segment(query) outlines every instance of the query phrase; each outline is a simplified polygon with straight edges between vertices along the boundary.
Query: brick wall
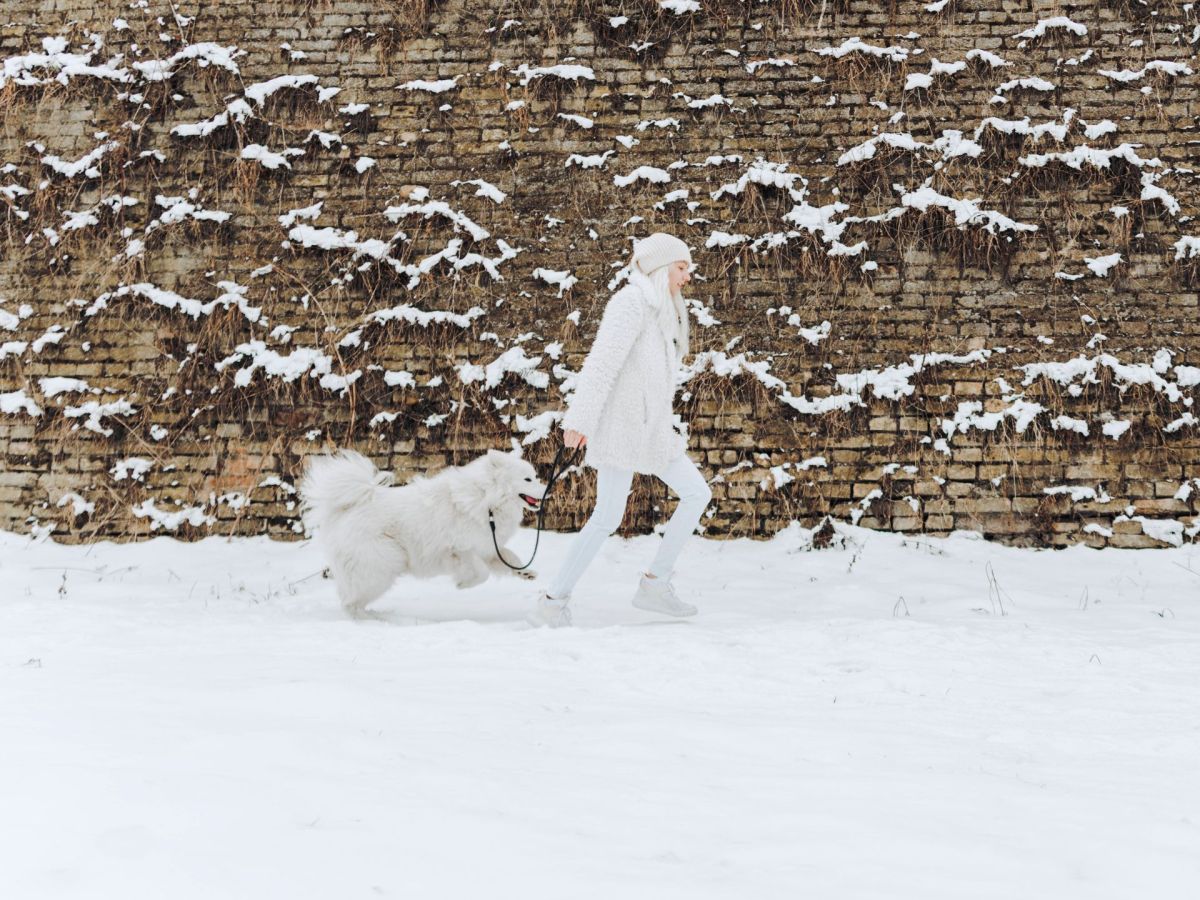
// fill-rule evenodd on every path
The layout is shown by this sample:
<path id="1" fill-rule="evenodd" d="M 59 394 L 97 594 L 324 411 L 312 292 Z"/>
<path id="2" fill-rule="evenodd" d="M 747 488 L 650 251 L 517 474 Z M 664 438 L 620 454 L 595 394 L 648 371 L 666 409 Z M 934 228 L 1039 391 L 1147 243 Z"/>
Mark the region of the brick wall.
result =
<path id="1" fill-rule="evenodd" d="M 1154 546 L 1192 539 L 1200 447 L 1190 406 L 1198 380 L 1196 227 L 1200 20 L 1180 3 L 1099 2 L 814 3 L 707 0 L 678 14 L 653 2 L 493 3 L 240 2 L 167 4 L 9 0 L 0 16 L 0 110 L 0 529 L 50 530 L 58 540 L 242 533 L 297 534 L 293 484 L 306 453 L 353 444 L 403 479 L 518 442 L 537 464 L 553 458 L 564 382 L 578 369 L 634 235 L 668 229 L 694 247 L 693 377 L 676 403 L 715 495 L 704 526 L 709 535 L 767 536 L 794 519 L 811 525 L 827 514 L 876 528 L 939 534 L 966 527 L 1012 543 Z M 623 529 L 645 532 L 674 508 L 661 482 L 638 477 Z M 590 510 L 591 472 L 564 481 L 549 527 L 578 527 Z"/>

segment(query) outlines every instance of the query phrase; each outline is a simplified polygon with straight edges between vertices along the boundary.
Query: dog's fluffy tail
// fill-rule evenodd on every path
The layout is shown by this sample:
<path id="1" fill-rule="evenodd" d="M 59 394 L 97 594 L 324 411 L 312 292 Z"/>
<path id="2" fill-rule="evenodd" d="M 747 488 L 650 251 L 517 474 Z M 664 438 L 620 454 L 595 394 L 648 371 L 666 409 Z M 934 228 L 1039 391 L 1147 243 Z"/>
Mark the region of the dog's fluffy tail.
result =
<path id="1" fill-rule="evenodd" d="M 298 489 L 302 499 L 302 511 L 309 526 L 319 528 L 326 523 L 354 508 L 360 508 L 371 501 L 379 489 L 390 485 L 393 476 L 379 471 L 369 459 L 356 451 L 342 449 L 333 454 L 310 457 Z"/>

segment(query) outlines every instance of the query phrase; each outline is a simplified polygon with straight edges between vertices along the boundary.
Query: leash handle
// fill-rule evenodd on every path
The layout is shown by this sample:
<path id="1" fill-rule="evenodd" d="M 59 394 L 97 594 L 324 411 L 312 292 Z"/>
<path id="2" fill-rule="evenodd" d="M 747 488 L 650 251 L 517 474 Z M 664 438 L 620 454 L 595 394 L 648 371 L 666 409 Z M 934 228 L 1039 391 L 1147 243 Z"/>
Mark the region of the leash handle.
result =
<path id="1" fill-rule="evenodd" d="M 537 519 L 537 528 L 535 538 L 535 546 L 529 560 L 524 565 L 514 566 L 505 559 L 499 549 L 493 513 L 489 508 L 489 524 L 497 556 L 504 564 L 515 571 L 520 571 L 529 567 L 536 556 L 549 496 L 557 479 L 563 474 L 570 465 L 565 466 L 559 471 L 559 463 L 567 449 L 572 451 L 570 459 L 574 461 L 577 452 L 582 450 L 582 445 L 569 449 L 564 443 L 557 451 L 551 466 L 551 473 L 538 510 Z"/>

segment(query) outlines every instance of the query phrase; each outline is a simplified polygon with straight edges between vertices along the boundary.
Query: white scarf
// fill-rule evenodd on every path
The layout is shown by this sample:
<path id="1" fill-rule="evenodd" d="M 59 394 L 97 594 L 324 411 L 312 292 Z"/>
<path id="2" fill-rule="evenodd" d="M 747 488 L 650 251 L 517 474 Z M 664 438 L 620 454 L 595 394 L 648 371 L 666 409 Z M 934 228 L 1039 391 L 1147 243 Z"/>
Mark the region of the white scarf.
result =
<path id="1" fill-rule="evenodd" d="M 640 271 L 632 270 L 629 279 L 635 282 L 652 304 L 655 311 L 657 324 L 665 339 L 668 362 L 675 371 L 682 365 L 686 350 L 688 335 L 688 315 L 686 302 L 679 293 L 671 295 L 669 301 L 656 291 L 650 278 Z"/>
<path id="2" fill-rule="evenodd" d="M 660 323 L 664 318 L 669 319 L 671 331 L 667 331 L 664 325 L 664 333 L 670 333 L 673 337 L 674 358 L 673 362 L 676 369 L 682 365 L 686 350 L 688 338 L 688 314 L 686 302 L 680 292 L 672 295 L 670 304 L 663 304 L 664 309 L 660 314 Z"/>

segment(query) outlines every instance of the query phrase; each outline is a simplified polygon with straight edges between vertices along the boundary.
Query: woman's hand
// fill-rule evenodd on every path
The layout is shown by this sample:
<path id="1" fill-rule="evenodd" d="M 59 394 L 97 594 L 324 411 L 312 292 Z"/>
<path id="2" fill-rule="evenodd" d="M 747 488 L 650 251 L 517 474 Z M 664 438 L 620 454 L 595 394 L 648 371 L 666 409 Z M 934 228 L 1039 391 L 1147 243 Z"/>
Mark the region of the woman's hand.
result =
<path id="1" fill-rule="evenodd" d="M 569 448 L 573 448 L 580 447 L 586 444 L 587 438 L 581 433 L 571 429 L 567 429 L 564 434 L 564 443 Z"/>

